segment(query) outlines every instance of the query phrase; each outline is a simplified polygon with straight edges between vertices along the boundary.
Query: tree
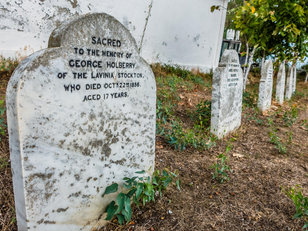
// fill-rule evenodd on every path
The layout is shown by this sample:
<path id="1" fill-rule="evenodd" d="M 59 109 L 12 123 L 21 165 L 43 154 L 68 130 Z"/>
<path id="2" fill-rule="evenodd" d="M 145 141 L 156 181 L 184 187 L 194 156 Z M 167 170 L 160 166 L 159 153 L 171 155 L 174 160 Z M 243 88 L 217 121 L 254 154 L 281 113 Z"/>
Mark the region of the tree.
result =
<path id="1" fill-rule="evenodd" d="M 307 29 L 308 19 L 308 5 L 305 0 L 250 0 L 245 2 L 245 4 L 234 9 L 235 15 L 233 21 L 235 28 L 241 31 L 241 34 L 247 38 L 247 47 L 253 47 L 248 68 L 245 75 L 245 83 L 246 83 L 253 55 L 258 48 L 264 56 L 272 55 L 280 61 L 286 60 L 294 63 L 298 60 L 302 60 L 307 55 L 308 45 Z"/>

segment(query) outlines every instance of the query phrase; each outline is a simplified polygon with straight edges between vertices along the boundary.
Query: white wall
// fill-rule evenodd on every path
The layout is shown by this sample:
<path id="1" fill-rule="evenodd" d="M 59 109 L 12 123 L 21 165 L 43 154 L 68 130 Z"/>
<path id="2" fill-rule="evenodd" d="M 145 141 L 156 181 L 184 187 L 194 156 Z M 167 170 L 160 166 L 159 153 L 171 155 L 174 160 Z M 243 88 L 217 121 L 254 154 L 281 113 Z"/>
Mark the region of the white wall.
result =
<path id="1" fill-rule="evenodd" d="M 17 52 L 22 56 L 47 47 L 48 40 L 49 36 L 53 29 L 62 22 L 78 15 L 93 12 L 104 12 L 113 16 L 128 28 L 136 40 L 142 55 L 150 64 L 156 62 L 174 64 L 190 67 L 200 67 L 204 72 L 218 65 L 219 56 L 223 33 L 223 29 L 225 18 L 225 10 L 210 12 L 211 5 L 222 5 L 226 8 L 227 0 L 90 0 L 86 1 L 76 0 L 23 0 L 7 1 L 1 0 L 0 5 L 0 54 L 6 56 L 16 56 Z"/>

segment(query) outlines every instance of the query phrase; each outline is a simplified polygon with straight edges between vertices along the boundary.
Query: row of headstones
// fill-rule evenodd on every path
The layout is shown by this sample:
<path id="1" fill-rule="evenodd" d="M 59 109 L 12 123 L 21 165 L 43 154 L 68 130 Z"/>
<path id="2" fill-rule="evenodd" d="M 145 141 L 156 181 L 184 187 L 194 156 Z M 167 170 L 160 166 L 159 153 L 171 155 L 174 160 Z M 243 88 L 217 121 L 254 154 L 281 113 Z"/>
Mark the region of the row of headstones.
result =
<path id="1" fill-rule="evenodd" d="M 13 74 L 8 85 L 6 100 L 9 137 L 17 222 L 19 231 L 66 231 L 93 230 L 104 222 L 104 208 L 110 201 L 109 197 L 101 197 L 106 187 L 114 182 L 121 182 L 124 176 L 133 176 L 136 171 L 145 170 L 145 175 L 151 175 L 154 169 L 155 151 L 156 93 L 155 77 L 150 67 L 139 55 L 135 40 L 124 26 L 111 16 L 104 14 L 89 14 L 62 25 L 51 33 L 48 48 L 37 52 L 22 61 Z M 212 131 L 220 137 L 240 126 L 241 121 L 243 86 L 243 77 L 236 51 L 226 50 L 213 78 L 212 119 Z M 259 87 L 272 85 L 272 64 L 268 62 Z M 271 95 L 271 88 L 266 87 L 265 93 Z M 271 103 L 266 99 L 267 105 Z"/>
<path id="2" fill-rule="evenodd" d="M 241 124 L 242 105 L 243 85 L 243 73 L 239 63 L 238 54 L 233 50 L 226 50 L 223 55 L 219 66 L 215 71 L 213 77 L 212 99 L 211 116 L 211 132 L 221 138 L 230 132 L 238 128 Z M 273 78 L 273 65 L 271 60 L 267 60 L 262 67 L 261 73 L 261 77 L 259 86 L 258 107 L 261 111 L 267 111 L 271 106 L 272 100 Z M 285 63 L 282 63 L 279 68 L 279 71 L 277 76 L 276 93 L 275 99 L 279 104 L 283 104 L 285 98 L 286 100 L 290 100 L 296 89 L 296 69 L 295 65 L 290 68 L 288 74 L 287 81 L 285 81 L 286 77 Z M 285 82 L 287 82 L 286 85 L 286 92 L 285 89 Z"/>

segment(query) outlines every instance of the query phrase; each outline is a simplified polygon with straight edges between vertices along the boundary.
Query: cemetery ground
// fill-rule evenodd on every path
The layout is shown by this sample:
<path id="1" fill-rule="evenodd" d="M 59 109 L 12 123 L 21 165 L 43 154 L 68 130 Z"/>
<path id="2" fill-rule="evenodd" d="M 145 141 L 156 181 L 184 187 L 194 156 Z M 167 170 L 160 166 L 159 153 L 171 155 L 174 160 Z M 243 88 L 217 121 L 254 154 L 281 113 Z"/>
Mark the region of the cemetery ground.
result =
<path id="1" fill-rule="evenodd" d="M 181 182 L 181 191 L 170 185 L 161 197 L 141 208 L 133 207 L 133 215 L 131 221 L 122 227 L 114 220 L 100 230 L 261 230 L 300 230 L 304 224 L 304 220 L 292 218 L 296 211 L 293 202 L 282 192 L 282 187 L 287 188 L 301 185 L 304 195 L 308 196 L 308 84 L 303 82 L 304 76 L 298 76 L 297 90 L 291 101 L 286 102 L 281 106 L 274 103 L 269 111 L 263 114 L 256 108 L 259 81 L 260 77 L 259 70 L 254 71 L 250 77 L 250 82 L 244 95 L 243 102 L 242 124 L 240 128 L 223 139 L 219 140 L 209 134 L 211 89 L 211 75 L 194 72 L 190 72 L 168 66 L 152 65 L 156 78 L 157 88 L 156 169 L 162 170 L 166 168 L 179 174 Z M 11 74 L 12 70 L 1 72 L 0 85 L 0 185 L 0 227 L 2 231 L 17 231 L 16 224 L 7 132 L 5 125 L 6 121 L 4 109 L 4 102 L 7 83 Z M 229 158 L 223 165 L 231 167 L 224 170 L 229 179 L 217 177 L 213 180 L 213 174 L 216 170 L 212 166 L 216 163 L 221 163 L 223 155 Z"/>

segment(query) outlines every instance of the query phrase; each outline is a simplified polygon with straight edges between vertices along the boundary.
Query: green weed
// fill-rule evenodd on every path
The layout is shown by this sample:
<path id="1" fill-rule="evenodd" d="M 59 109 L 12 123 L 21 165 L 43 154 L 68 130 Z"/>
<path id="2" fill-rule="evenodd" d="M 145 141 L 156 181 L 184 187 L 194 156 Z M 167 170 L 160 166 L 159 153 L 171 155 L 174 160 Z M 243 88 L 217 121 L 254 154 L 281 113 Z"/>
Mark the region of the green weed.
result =
<path id="1" fill-rule="evenodd" d="M 275 148 L 277 149 L 279 153 L 283 153 L 283 154 L 287 153 L 287 149 L 286 145 L 282 142 L 281 138 L 277 135 L 277 130 L 273 129 L 269 132 L 270 143 L 275 144 Z"/>
<path id="2" fill-rule="evenodd" d="M 212 179 L 216 180 L 220 183 L 224 183 L 222 182 L 227 181 L 230 179 L 228 174 L 232 171 L 228 164 L 229 160 L 229 159 L 226 155 L 231 149 L 231 145 L 228 145 L 226 148 L 226 152 L 218 155 L 217 158 L 218 159 L 215 164 L 211 166 L 214 170 L 214 171 L 212 174 Z"/>
<path id="3" fill-rule="evenodd" d="M 8 159 L 1 157 L 0 158 L 0 169 L 3 169 L 9 166 L 9 164 Z"/>
<path id="4" fill-rule="evenodd" d="M 121 226 L 124 222 L 128 223 L 131 219 L 132 214 L 131 203 L 136 204 L 138 208 L 141 202 L 143 206 L 151 201 L 155 202 L 155 195 L 162 197 L 162 192 L 166 189 L 169 184 L 176 179 L 176 185 L 179 191 L 180 189 L 180 181 L 177 174 L 167 170 L 160 171 L 156 170 L 153 174 L 153 176 L 143 177 L 135 176 L 130 178 L 126 177 L 123 178 L 124 182 L 125 182 L 123 186 L 126 190 L 126 193 L 119 193 L 115 201 L 113 201 L 108 205 L 106 209 L 107 215 L 106 220 L 112 220 L 115 216 Z M 102 197 L 108 194 L 117 192 L 119 185 L 115 183 L 107 187 Z M 141 172 L 136 172 L 136 174 L 144 174 L 146 171 L 139 171 Z"/>
<path id="5" fill-rule="evenodd" d="M 296 105 L 295 104 L 291 106 L 291 110 L 287 111 L 284 113 L 282 118 L 285 125 L 286 126 L 291 127 L 294 123 L 296 120 L 298 116 L 298 109 Z"/>
<path id="6" fill-rule="evenodd" d="M 296 212 L 294 216 L 292 217 L 295 219 L 302 219 L 304 222 L 303 230 L 308 230 L 308 197 L 306 197 L 302 194 L 302 190 L 300 186 L 299 185 L 295 185 L 297 186 L 286 189 L 282 187 L 282 191 L 292 200 L 295 206 L 296 210 Z"/>
<path id="7" fill-rule="evenodd" d="M 200 125 L 200 127 L 203 131 L 206 127 L 207 129 L 210 125 L 211 117 L 211 101 L 206 100 L 201 102 L 197 105 L 197 108 L 195 114 L 194 112 L 195 121 L 197 121 L 197 125 Z"/>

